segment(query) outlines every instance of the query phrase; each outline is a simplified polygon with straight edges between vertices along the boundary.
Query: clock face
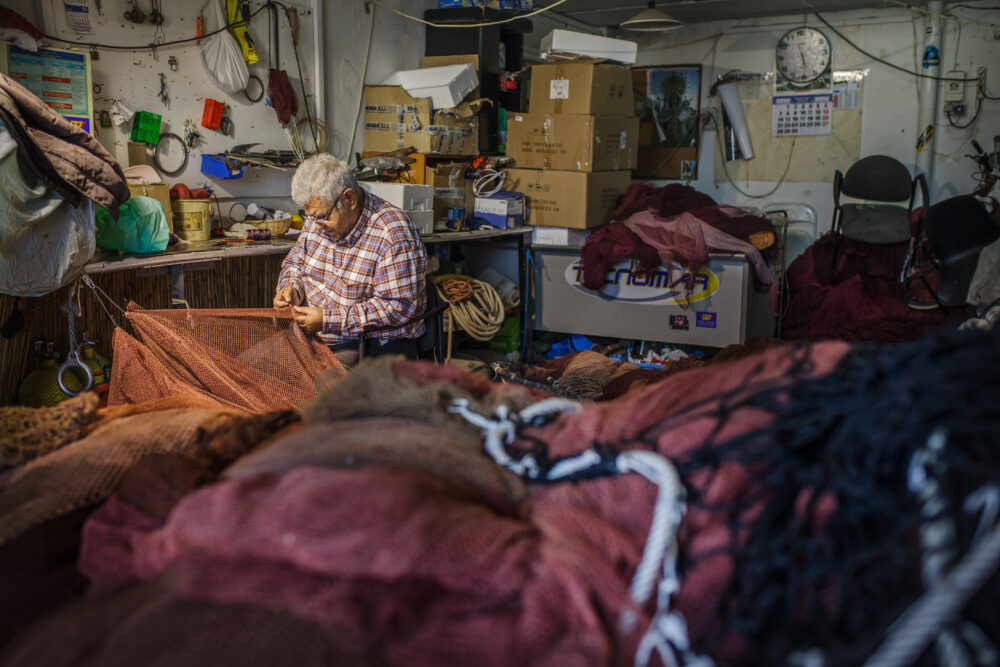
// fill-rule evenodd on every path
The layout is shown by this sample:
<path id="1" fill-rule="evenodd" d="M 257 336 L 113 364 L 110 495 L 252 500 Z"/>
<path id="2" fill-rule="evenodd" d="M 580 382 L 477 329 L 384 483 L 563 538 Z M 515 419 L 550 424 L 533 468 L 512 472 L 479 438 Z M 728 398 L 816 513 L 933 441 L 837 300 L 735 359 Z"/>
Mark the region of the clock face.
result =
<path id="1" fill-rule="evenodd" d="M 806 26 L 791 30 L 782 37 L 776 48 L 776 64 L 778 73 L 793 84 L 806 84 L 820 77 L 829 69 L 831 61 L 831 50 L 830 43 L 826 36 L 818 30 Z"/>

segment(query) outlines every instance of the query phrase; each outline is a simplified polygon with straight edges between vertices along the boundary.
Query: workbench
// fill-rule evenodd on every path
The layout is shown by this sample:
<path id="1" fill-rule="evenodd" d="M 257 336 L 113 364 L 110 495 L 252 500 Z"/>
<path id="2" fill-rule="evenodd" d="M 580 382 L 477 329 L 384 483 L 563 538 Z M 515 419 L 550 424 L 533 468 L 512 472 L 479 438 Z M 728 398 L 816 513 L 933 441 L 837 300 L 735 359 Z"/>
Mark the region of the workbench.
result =
<path id="1" fill-rule="evenodd" d="M 96 254 L 84 268 L 85 273 L 92 275 L 136 269 L 139 276 L 147 276 L 165 272 L 170 274 L 171 304 L 174 308 L 188 307 L 184 289 L 184 273 L 211 268 L 217 261 L 238 257 L 287 254 L 296 243 L 296 235 L 284 235 L 265 241 L 219 238 L 202 241 L 180 242 L 156 254 L 141 255 L 102 251 Z M 471 231 L 439 232 L 420 236 L 425 245 L 479 243 L 487 241 L 509 240 L 516 243 L 518 262 L 518 285 L 521 297 L 520 312 L 522 323 L 526 323 L 527 334 L 522 342 L 520 357 L 524 359 L 526 343 L 530 340 L 532 305 L 527 268 L 527 239 L 532 227 L 522 227 L 511 229 L 483 229 Z"/>

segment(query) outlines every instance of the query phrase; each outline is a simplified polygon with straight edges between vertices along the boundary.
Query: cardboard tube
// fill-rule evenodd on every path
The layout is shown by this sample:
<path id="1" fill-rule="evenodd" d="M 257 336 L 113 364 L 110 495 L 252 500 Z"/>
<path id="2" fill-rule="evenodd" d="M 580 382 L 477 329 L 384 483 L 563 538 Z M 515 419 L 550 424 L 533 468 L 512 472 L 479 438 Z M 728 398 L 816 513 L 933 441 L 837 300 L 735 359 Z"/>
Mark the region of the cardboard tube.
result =
<path id="1" fill-rule="evenodd" d="M 718 85 L 717 89 L 729 122 L 732 127 L 744 159 L 752 159 L 754 155 L 750 140 L 750 136 L 738 92 L 737 83 L 734 81 Z"/>

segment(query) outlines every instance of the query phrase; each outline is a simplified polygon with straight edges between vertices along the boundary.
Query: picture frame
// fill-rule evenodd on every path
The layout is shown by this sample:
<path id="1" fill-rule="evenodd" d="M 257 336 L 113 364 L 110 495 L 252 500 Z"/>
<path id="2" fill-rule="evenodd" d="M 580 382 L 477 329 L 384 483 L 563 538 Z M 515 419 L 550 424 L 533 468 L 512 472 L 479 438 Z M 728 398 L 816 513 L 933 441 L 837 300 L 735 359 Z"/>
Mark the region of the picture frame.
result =
<path id="1" fill-rule="evenodd" d="M 702 69 L 700 64 L 684 64 L 641 67 L 633 68 L 633 86 L 638 95 L 637 111 L 641 111 L 637 168 L 634 175 L 635 179 L 693 179 L 697 177 L 697 164 L 700 145 L 700 113 Z M 654 124 L 654 114 L 660 128 Z"/>

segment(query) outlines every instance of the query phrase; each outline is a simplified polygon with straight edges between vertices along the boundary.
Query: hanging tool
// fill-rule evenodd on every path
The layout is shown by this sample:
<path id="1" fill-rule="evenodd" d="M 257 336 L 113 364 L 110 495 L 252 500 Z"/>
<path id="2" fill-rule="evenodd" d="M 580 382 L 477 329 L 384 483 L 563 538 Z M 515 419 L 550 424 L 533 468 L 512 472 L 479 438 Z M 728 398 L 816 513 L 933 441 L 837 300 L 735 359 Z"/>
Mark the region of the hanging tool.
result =
<path id="1" fill-rule="evenodd" d="M 130 9 L 125 12 L 124 17 L 128 21 L 139 24 L 143 23 L 145 20 L 145 15 L 138 7 L 136 0 L 128 0 Z"/>
<path id="2" fill-rule="evenodd" d="M 79 349 L 76 339 L 75 317 L 80 315 L 80 303 L 73 304 L 74 294 L 79 295 L 77 283 L 69 291 L 68 300 L 66 308 L 68 317 L 69 339 L 69 349 L 66 359 L 60 367 L 56 376 L 57 382 L 61 391 L 71 397 L 90 390 L 93 385 L 93 374 L 90 368 L 80 358 Z M 78 391 L 73 391 L 64 381 L 63 376 L 64 372 L 74 368 L 79 369 L 85 376 L 84 386 Z"/>
<path id="3" fill-rule="evenodd" d="M 160 83 L 160 89 L 158 95 L 161 101 L 164 105 L 169 107 L 169 97 L 167 89 L 166 78 L 164 73 L 159 73 Z"/>
<path id="4" fill-rule="evenodd" d="M 193 121 L 187 118 L 184 123 L 184 142 L 189 148 L 193 148 L 204 139 L 199 131 L 198 133 L 197 127 Z"/>
<path id="5" fill-rule="evenodd" d="M 158 26 L 162 25 L 164 21 L 164 17 L 161 10 L 162 4 L 161 6 L 162 0 L 151 0 L 152 10 L 150 17 L 150 22 L 155 25 Z"/>

